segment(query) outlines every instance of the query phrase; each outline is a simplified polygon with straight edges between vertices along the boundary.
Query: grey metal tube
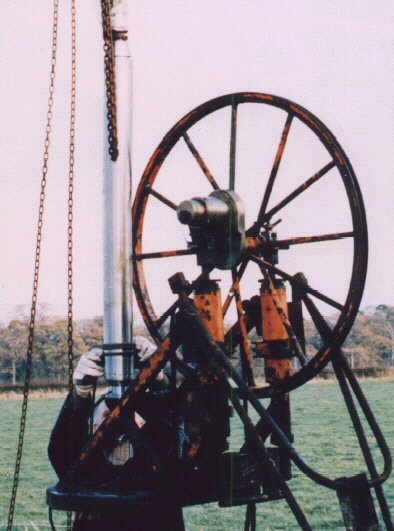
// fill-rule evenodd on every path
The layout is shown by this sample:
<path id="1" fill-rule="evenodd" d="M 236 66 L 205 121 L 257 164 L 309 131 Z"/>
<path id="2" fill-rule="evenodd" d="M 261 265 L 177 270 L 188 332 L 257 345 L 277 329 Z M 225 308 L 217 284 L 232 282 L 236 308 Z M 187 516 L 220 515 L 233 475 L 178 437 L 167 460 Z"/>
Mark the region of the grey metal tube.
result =
<path id="1" fill-rule="evenodd" d="M 104 162 L 104 329 L 104 344 L 119 345 L 119 349 L 104 350 L 106 356 L 105 375 L 112 388 L 112 394 L 119 398 L 132 377 L 133 369 L 129 351 L 124 353 L 122 345 L 132 343 L 132 303 L 131 263 L 129 259 L 131 252 L 131 117 L 132 63 L 127 40 L 115 40 L 115 57 L 118 145 L 119 155 L 115 162 L 111 161 L 108 154 L 107 141 L 105 139 Z M 127 36 L 127 15 L 124 2 L 118 2 L 111 10 L 112 27 Z"/>

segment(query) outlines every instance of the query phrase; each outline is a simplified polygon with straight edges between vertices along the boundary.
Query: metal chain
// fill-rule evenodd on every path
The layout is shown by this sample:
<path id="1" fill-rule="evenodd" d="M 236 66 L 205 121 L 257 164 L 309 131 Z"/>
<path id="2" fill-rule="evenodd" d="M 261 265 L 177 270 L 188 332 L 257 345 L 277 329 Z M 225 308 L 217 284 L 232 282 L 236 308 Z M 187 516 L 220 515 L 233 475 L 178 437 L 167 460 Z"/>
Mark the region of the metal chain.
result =
<path id="1" fill-rule="evenodd" d="M 76 99 L 76 11 L 75 0 L 71 0 L 71 96 L 70 119 L 69 154 L 69 171 L 68 194 L 68 215 L 67 238 L 67 246 L 68 252 L 67 261 L 68 315 L 67 330 L 68 336 L 67 340 L 68 344 L 68 384 L 70 391 L 73 386 L 73 288 L 73 195 L 74 191 L 75 137 Z M 66 527 L 67 531 L 71 531 L 72 528 L 73 512 L 68 510 L 67 515 Z M 70 425 L 70 432 L 74 428 Z"/>
<path id="2" fill-rule="evenodd" d="M 41 249 L 45 194 L 47 179 L 51 128 L 54 97 L 56 56 L 57 48 L 58 22 L 58 0 L 54 0 L 53 30 L 49 95 L 43 161 L 41 184 L 41 188 L 39 200 L 38 221 L 35 254 L 33 285 L 33 291 L 30 318 L 26 359 L 26 365 L 21 418 L 15 467 L 12 491 L 9 508 L 7 531 L 11 531 L 12 529 L 18 485 L 22 457 L 24 437 L 26 422 L 29 390 L 31 374 L 36 312 Z"/>
<path id="3" fill-rule="evenodd" d="M 71 86 L 71 102 L 70 125 L 69 162 L 68 206 L 68 229 L 67 227 L 68 238 L 68 324 L 67 328 L 68 332 L 68 379 L 69 389 L 73 384 L 72 380 L 73 370 L 73 203 L 74 181 L 74 172 L 75 132 L 76 100 L 76 13 L 75 0 L 71 1 L 72 30 Z"/>
<path id="4" fill-rule="evenodd" d="M 116 161 L 118 156 L 117 121 L 116 85 L 115 70 L 114 43 L 114 35 L 112 29 L 110 10 L 110 6 L 111 0 L 101 0 L 103 30 L 104 48 L 105 80 L 107 101 L 106 102 L 108 123 L 107 127 L 108 131 L 108 136 L 109 154 L 112 161 Z"/>

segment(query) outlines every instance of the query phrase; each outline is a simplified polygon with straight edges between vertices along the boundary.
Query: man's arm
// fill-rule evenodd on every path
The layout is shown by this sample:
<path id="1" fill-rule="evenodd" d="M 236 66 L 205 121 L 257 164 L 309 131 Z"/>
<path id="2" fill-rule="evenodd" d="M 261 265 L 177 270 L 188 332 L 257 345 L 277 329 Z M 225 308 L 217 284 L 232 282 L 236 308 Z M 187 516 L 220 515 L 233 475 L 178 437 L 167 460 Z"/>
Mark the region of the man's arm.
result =
<path id="1" fill-rule="evenodd" d="M 87 441 L 89 436 L 89 418 L 92 412 L 93 402 L 93 388 L 98 378 L 104 374 L 104 366 L 103 353 L 101 349 L 95 348 L 81 356 L 73 375 L 74 387 L 67 396 L 54 427 L 49 441 L 48 452 L 49 458 L 53 467 L 60 479 L 65 474 L 69 466 Z"/>
<path id="2" fill-rule="evenodd" d="M 52 465 L 60 480 L 68 469 L 70 464 L 77 456 L 81 449 L 87 441 L 89 433 L 88 422 L 92 407 L 92 398 L 80 398 L 76 393 L 74 388 L 69 393 L 63 405 L 50 437 L 48 452 L 49 458 Z"/>

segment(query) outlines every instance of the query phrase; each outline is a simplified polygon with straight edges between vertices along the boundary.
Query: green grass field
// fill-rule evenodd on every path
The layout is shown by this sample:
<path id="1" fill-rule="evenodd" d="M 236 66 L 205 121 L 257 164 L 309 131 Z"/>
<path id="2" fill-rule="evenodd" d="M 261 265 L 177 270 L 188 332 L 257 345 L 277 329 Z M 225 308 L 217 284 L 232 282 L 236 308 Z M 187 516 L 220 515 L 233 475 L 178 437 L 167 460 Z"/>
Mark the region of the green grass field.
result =
<path id="1" fill-rule="evenodd" d="M 292 393 L 293 430 L 298 451 L 307 462 L 332 478 L 359 473 L 365 469 L 354 433 L 338 387 L 330 382 L 317 385 L 308 385 Z M 29 415 L 14 525 L 15 530 L 49 529 L 45 502 L 45 489 L 56 482 L 56 478 L 47 459 L 46 449 L 50 431 L 62 402 L 59 398 L 31 399 L 29 406 Z M 331 529 L 343 529 L 341 514 L 335 493 L 313 483 L 304 477 L 293 467 L 293 479 L 288 482 L 314 530 Z M 0 529 L 5 529 L 14 466 L 21 400 L 2 400 L 0 404 L 0 420 L 2 428 L 0 434 L 0 508 Z M 245 507 L 221 509 L 214 504 L 184 509 L 187 531 L 214 530 L 243 530 Z M 391 401 L 394 396 L 394 381 L 370 381 L 362 385 L 391 447 L 394 451 L 394 416 Z M 258 509 L 258 529 L 264 531 L 298 529 L 297 523 L 283 500 L 260 505 Z M 231 443 L 235 450 L 242 437 L 242 428 L 234 417 Z M 394 478 L 385 483 L 385 492 L 394 513 Z M 56 526 L 61 529 L 64 523 L 64 514 L 55 513 Z M 381 471 L 382 461 L 378 452 L 376 452 L 378 466 Z"/>

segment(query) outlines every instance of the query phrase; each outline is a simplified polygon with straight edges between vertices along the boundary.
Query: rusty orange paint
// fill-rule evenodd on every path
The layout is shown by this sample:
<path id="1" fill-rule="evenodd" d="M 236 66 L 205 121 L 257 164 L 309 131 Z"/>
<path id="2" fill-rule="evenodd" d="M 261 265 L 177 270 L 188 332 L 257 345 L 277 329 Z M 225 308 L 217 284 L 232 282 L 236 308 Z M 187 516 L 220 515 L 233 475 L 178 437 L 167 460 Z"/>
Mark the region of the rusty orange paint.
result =
<path id="1" fill-rule="evenodd" d="M 134 392 L 138 392 L 150 382 L 154 378 L 155 378 L 160 370 L 170 348 L 171 342 L 170 336 L 167 336 L 163 342 L 149 359 L 149 363 L 147 367 L 143 368 L 140 373 L 137 381 L 134 388 Z"/>
<path id="2" fill-rule="evenodd" d="M 193 459 L 196 455 L 200 447 L 201 443 L 201 437 L 199 437 L 197 441 L 192 442 L 188 451 L 188 457 L 191 459 Z"/>
<path id="3" fill-rule="evenodd" d="M 218 342 L 224 342 L 224 322 L 221 301 L 221 292 L 219 287 L 209 286 L 205 292 L 199 293 L 195 293 L 194 301 L 200 315 L 214 340 Z"/>
<path id="4" fill-rule="evenodd" d="M 335 153 L 335 154 L 339 161 L 341 165 L 344 165 L 344 161 L 343 158 L 340 153 L 336 148 L 335 151 L 334 149 Z"/>
<path id="5" fill-rule="evenodd" d="M 321 133 L 323 131 L 322 130 L 318 123 L 313 119 L 309 116 L 309 114 L 304 111 L 297 106 L 295 105 L 290 105 L 290 109 L 294 111 L 297 115 L 301 116 L 309 123 Z"/>
<path id="6" fill-rule="evenodd" d="M 190 138 L 186 130 L 182 135 L 186 143 L 186 144 L 196 160 L 203 172 L 214 189 L 219 189 L 219 185 L 217 183 L 215 179 L 205 162 L 198 151 L 195 147 Z"/>
<path id="7" fill-rule="evenodd" d="M 284 150 L 286 145 L 287 139 L 291 125 L 293 116 L 289 114 L 289 117 L 286 123 L 282 132 L 281 139 L 276 155 L 274 163 L 274 168 L 277 169 L 281 161 Z"/>
<path id="8" fill-rule="evenodd" d="M 263 286 L 261 290 L 261 295 L 263 327 L 263 336 L 265 341 L 288 340 L 289 336 L 284 324 L 283 319 L 279 313 L 275 305 L 272 294 L 271 289 Z M 287 317 L 288 310 L 286 292 L 284 285 L 283 287 L 275 289 L 281 306 Z"/>
<path id="9" fill-rule="evenodd" d="M 255 237 L 246 237 L 245 240 L 245 247 L 247 251 L 253 252 L 257 252 L 261 250 L 262 246 L 262 238 L 261 236 L 257 236 Z"/>
<path id="10" fill-rule="evenodd" d="M 253 362 L 251 353 L 246 324 L 245 317 L 245 313 L 243 309 L 240 288 L 240 281 L 238 277 L 235 277 L 233 285 L 233 290 L 235 298 L 238 317 L 239 324 L 242 336 L 242 341 L 243 351 L 246 357 L 246 360 L 250 369 L 249 380 L 249 385 L 254 385 L 253 370 Z"/>
<path id="11" fill-rule="evenodd" d="M 196 253 L 195 249 L 183 249 L 179 250 L 161 251 L 156 252 L 139 254 L 135 254 L 134 257 L 136 261 L 155 258 L 164 258 L 171 257 L 184 256 L 191 255 Z"/>
<path id="12" fill-rule="evenodd" d="M 289 341 L 289 335 L 284 323 L 288 320 L 288 306 L 285 285 L 281 283 L 274 287 L 271 280 L 265 279 L 262 284 L 261 293 L 263 337 L 264 341 L 260 347 L 263 356 L 267 356 L 265 360 L 265 364 L 267 383 L 273 383 L 274 381 L 286 379 L 292 375 L 293 371 L 293 366 L 289 351 L 289 357 L 284 359 L 281 355 L 275 358 L 275 344 L 279 341 Z M 275 292 L 275 296 L 278 304 L 275 304 L 273 289 Z"/>
<path id="13" fill-rule="evenodd" d="M 268 357 L 270 354 L 269 343 L 265 341 L 260 341 L 255 343 L 255 349 L 256 357 Z"/>
<path id="14" fill-rule="evenodd" d="M 177 123 L 177 127 L 180 128 L 184 125 L 184 123 L 188 122 L 191 117 L 195 114 L 196 114 L 196 110 L 193 110 L 185 116 Z"/>
<path id="15" fill-rule="evenodd" d="M 287 358 L 283 359 L 265 359 L 265 367 L 274 369 L 275 373 L 275 379 L 283 380 L 291 376 L 293 371 L 293 367 L 291 358 Z M 269 376 L 267 377 L 267 382 L 271 384 Z"/>
<path id="16" fill-rule="evenodd" d="M 273 101 L 274 99 L 275 98 L 271 95 L 264 94 L 258 93 L 244 93 L 244 97 L 247 98 L 256 98 L 264 101 Z"/>
<path id="17" fill-rule="evenodd" d="M 236 283 L 238 283 L 239 284 L 245 272 L 247 265 L 248 261 L 246 259 L 241 265 L 238 272 L 236 277 L 230 289 L 228 296 L 227 296 L 222 308 L 223 318 L 226 314 L 234 297 L 235 293 L 234 286 L 235 288 Z"/>

